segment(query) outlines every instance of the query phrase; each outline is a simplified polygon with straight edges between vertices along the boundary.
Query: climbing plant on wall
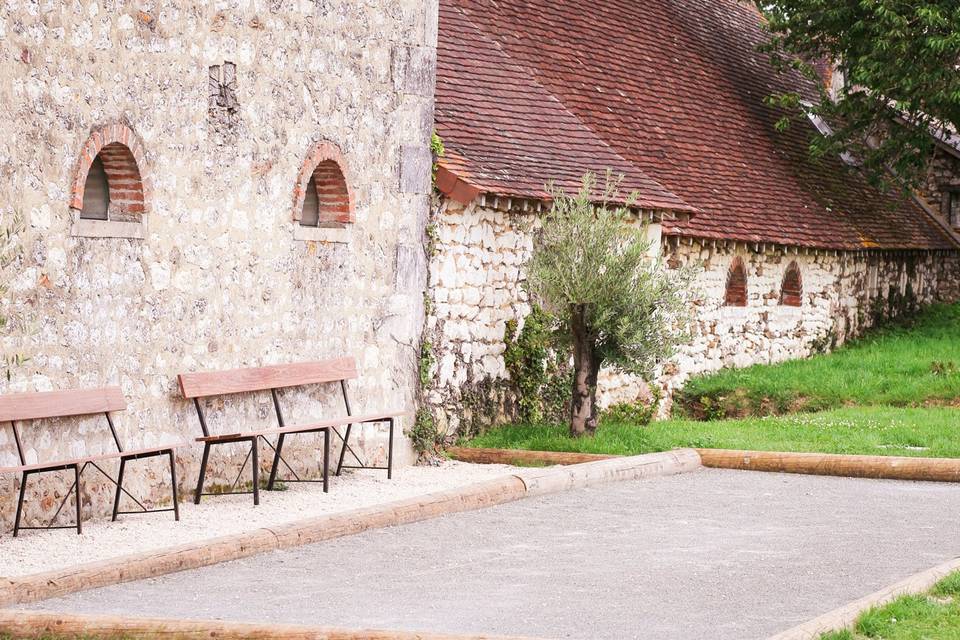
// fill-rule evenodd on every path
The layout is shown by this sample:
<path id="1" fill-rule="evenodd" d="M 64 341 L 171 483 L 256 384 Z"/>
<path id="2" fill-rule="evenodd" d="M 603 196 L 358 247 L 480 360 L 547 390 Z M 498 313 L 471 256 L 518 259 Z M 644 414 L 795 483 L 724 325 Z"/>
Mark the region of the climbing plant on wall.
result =
<path id="1" fill-rule="evenodd" d="M 563 420 L 569 408 L 571 374 L 568 351 L 562 348 L 558 342 L 559 320 L 535 304 L 523 321 L 521 329 L 517 320 L 506 322 L 504 361 L 516 394 L 517 416 L 518 420 L 525 423 L 556 422 Z"/>
<path id="2" fill-rule="evenodd" d="M 22 250 L 20 245 L 19 238 L 24 229 L 22 216 L 15 211 L 0 227 L 0 299 L 6 304 L 9 283 L 13 276 L 11 267 L 21 254 Z M 7 380 L 11 379 L 13 369 L 25 362 L 25 357 L 19 350 L 8 350 L 8 345 L 3 344 L 3 356 L 4 374 Z M 11 323 L 18 319 L 9 317 L 8 313 L 5 308 L 0 308 L 0 333 L 5 339 L 9 334 L 9 330 Z"/>

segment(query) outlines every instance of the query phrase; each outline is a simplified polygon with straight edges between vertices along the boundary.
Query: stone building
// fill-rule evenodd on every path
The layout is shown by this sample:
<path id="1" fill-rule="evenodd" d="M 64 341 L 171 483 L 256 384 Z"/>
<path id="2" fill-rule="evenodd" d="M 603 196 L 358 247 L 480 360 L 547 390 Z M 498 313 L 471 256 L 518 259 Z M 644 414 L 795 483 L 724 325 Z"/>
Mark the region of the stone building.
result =
<path id="1" fill-rule="evenodd" d="M 786 89 L 812 95 L 814 87 L 797 73 L 778 75 L 757 48 L 765 36 L 754 4 L 732 0 L 655 0 L 639 3 L 597 0 L 441 0 L 435 126 L 447 149 L 439 164 L 430 269 L 431 310 L 426 327 L 436 371 L 426 398 L 444 428 L 456 431 L 462 419 L 486 421 L 511 410 L 503 356 L 505 323 L 529 312 L 521 266 L 530 253 L 537 214 L 546 204 L 545 183 L 574 188 L 583 172 L 612 170 L 624 176 L 623 191 L 638 193 L 638 215 L 654 221 L 649 229 L 667 265 L 698 264 L 694 339 L 664 366 L 656 382 L 667 395 L 691 375 L 724 367 L 774 362 L 832 348 L 876 322 L 913 305 L 957 298 L 960 249 L 960 150 L 944 140 L 925 192 L 911 199 L 877 192 L 842 158 L 811 159 L 806 149 L 820 122 L 795 119 L 784 133 L 774 127 L 783 114 L 764 104 L 764 97 Z M 602 402 L 633 401 L 646 393 L 641 381 L 609 372 L 601 380 Z"/>
<path id="2" fill-rule="evenodd" d="M 15 237 L 18 255 L 4 272 L 4 352 L 30 358 L 0 380 L 1 392 L 36 391 L 120 384 L 130 404 L 117 418 L 121 434 L 132 446 L 187 441 L 200 434 L 195 415 L 177 392 L 175 374 L 353 355 L 359 363 L 360 379 L 352 386 L 353 403 L 363 410 L 413 406 L 426 274 L 421 238 L 428 211 L 437 6 L 431 0 L 226 0 L 201 4 L 182 0 L 41 2 L 6 2 L 0 10 L 0 96 L 5 112 L 0 124 L 0 215 L 5 226 L 22 219 L 25 228 Z M 66 421 L 34 430 L 27 461 L 96 452 L 110 444 L 98 422 Z M 269 394 L 210 404 L 216 430 L 238 423 L 267 425 L 272 418 Z M 287 414 L 294 420 L 343 415 L 341 400 L 319 388 L 284 393 Z M 28 520 L 48 515 L 67 485 L 30 479 Z M 127 469 L 135 494 L 167 496 L 163 472 L 147 463 Z M 104 513 L 113 490 L 91 474 L 85 481 L 85 513 Z M 0 525 L 6 530 L 13 515 L 18 477 L 4 476 L 0 485 Z M 179 472 L 184 491 L 195 485 L 198 449 L 181 449 Z M 383 456 L 386 434 L 370 429 L 359 437 L 359 448 L 374 460 Z M 231 482 L 243 455 L 242 446 L 235 457 L 217 459 L 214 482 Z M 8 424 L 0 428 L 0 467 L 16 461 Z M 309 455 L 290 455 L 315 472 L 320 464 L 312 446 Z"/>

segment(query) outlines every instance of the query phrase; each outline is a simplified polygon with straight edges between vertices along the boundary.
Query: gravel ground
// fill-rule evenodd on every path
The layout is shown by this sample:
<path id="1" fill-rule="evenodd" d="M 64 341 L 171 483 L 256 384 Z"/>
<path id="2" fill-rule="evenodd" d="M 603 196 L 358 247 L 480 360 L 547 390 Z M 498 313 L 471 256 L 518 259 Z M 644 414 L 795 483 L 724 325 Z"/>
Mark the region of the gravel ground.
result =
<path id="1" fill-rule="evenodd" d="M 121 516 L 115 524 L 107 519 L 84 521 L 82 536 L 72 530 L 25 531 L 15 539 L 7 531 L 0 538 L 0 576 L 11 577 L 70 567 L 80 562 L 89 562 L 158 549 L 196 541 L 388 502 L 471 484 L 513 472 L 516 468 L 505 465 L 482 465 L 447 461 L 437 467 L 406 466 L 395 469 L 393 479 L 388 481 L 384 471 L 347 471 L 339 478 L 332 476 L 329 494 L 323 494 L 321 484 L 292 482 L 285 491 L 261 492 L 260 506 L 254 507 L 250 495 L 205 497 L 198 507 L 192 501 L 181 504 L 181 520 L 175 523 L 172 513 Z"/>
<path id="2" fill-rule="evenodd" d="M 685 474 L 577 490 L 360 534 L 171 575 L 90 591 L 29 606 L 54 611 L 327 625 L 350 628 L 404 629 L 435 632 L 520 634 L 547 638 L 729 640 L 762 639 L 960 554 L 960 486 L 952 485 L 705 469 Z"/>

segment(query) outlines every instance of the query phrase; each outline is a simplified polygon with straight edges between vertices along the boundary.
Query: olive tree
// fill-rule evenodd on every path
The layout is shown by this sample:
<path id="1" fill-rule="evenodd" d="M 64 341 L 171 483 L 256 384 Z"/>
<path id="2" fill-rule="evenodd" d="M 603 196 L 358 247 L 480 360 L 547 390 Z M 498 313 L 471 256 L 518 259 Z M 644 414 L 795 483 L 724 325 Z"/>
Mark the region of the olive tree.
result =
<path id="1" fill-rule="evenodd" d="M 686 297 L 692 274 L 692 269 L 666 269 L 659 257 L 653 257 L 645 226 L 636 217 L 631 206 L 635 198 L 618 198 L 619 181 L 608 174 L 604 187 L 598 191 L 595 176 L 586 174 L 578 193 L 568 194 L 551 186 L 552 207 L 543 218 L 532 255 L 526 266 L 529 291 L 558 318 L 563 345 L 571 351 L 573 366 L 570 430 L 573 437 L 595 432 L 597 423 L 596 395 L 598 375 L 602 366 L 608 365 L 623 371 L 648 377 L 657 365 L 672 354 L 675 347 L 685 336 L 690 319 Z"/>

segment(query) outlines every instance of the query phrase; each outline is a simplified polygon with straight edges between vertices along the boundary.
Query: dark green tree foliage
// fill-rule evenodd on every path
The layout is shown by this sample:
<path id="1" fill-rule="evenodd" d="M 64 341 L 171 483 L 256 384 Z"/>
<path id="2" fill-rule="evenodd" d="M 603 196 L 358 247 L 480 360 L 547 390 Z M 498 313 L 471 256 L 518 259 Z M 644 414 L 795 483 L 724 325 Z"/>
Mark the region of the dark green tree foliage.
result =
<path id="1" fill-rule="evenodd" d="M 832 126 L 833 135 L 818 137 L 812 144 L 814 155 L 850 153 L 862 164 L 868 178 L 877 186 L 893 185 L 891 170 L 901 187 L 917 186 L 922 178 L 936 147 L 932 134 L 949 136 L 960 130 L 960 0 L 756 0 L 767 21 L 773 39 L 765 49 L 779 68 L 793 67 L 819 83 L 819 96 L 811 110 Z M 836 64 L 845 82 L 832 97 L 826 84 L 820 82 L 813 64 Z M 805 108 L 802 102 L 816 96 L 788 92 L 771 96 L 770 102 L 789 108 Z"/>

